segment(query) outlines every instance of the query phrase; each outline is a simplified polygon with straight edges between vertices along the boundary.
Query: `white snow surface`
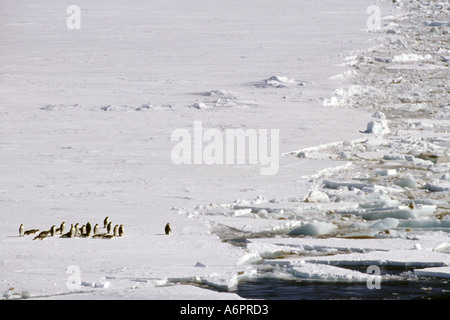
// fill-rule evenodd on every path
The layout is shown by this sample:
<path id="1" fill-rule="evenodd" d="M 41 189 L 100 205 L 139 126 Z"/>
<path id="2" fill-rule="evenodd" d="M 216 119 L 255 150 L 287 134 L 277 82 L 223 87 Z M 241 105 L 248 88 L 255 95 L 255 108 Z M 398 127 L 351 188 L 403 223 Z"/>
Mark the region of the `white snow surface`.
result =
<path id="1" fill-rule="evenodd" d="M 210 1 L 77 1 L 81 11 L 81 30 L 68 30 L 66 6 L 49 0 L 35 1 L 3 0 L 0 6 L 2 48 L 0 79 L 0 290 L 2 299 L 241 299 L 236 292 L 239 281 L 259 277 L 259 268 L 270 268 L 273 278 L 365 282 L 370 274 L 348 268 L 352 266 L 412 266 L 416 276 L 450 278 L 450 186 L 450 141 L 448 85 L 449 50 L 436 44 L 449 33 L 448 18 L 436 3 L 419 1 L 429 15 L 417 17 L 416 2 L 380 3 L 384 17 L 380 30 L 366 30 L 367 8 L 373 1 Z M 171 133 L 180 128 L 192 130 L 195 121 L 202 121 L 204 129 L 280 129 L 279 169 L 276 175 L 260 175 L 260 165 L 175 165 L 171 159 Z M 19 226 L 44 231 L 65 221 L 67 232 L 71 224 L 99 224 L 101 233 L 107 233 L 102 221 L 107 215 L 114 226 L 124 224 L 124 235 L 108 239 L 50 236 L 42 240 L 33 240 L 36 235 L 19 236 Z M 431 45 L 417 44 L 417 33 Z M 170 221 L 172 232 L 166 236 L 164 226 Z"/>

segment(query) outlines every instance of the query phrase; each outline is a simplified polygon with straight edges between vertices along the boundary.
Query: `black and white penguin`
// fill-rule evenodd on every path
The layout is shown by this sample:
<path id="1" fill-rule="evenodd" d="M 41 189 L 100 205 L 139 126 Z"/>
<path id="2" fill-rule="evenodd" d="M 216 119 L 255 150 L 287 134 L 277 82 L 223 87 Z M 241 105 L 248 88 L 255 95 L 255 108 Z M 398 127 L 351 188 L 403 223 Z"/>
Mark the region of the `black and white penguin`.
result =
<path id="1" fill-rule="evenodd" d="M 78 236 L 80 231 L 79 224 L 80 223 L 76 223 L 74 227 L 75 231 L 75 236 Z"/>
<path id="2" fill-rule="evenodd" d="M 165 234 L 168 235 L 169 235 L 169 234 L 171 231 L 170 225 L 168 222 L 165 227 Z"/>
<path id="3" fill-rule="evenodd" d="M 29 229 L 31 230 L 26 230 L 24 233 L 24 235 L 31 235 L 36 233 L 39 232 L 39 229 Z"/>
<path id="4" fill-rule="evenodd" d="M 65 222 L 62 222 L 59 228 L 56 229 L 56 233 L 63 234 L 65 227 Z"/>
<path id="5" fill-rule="evenodd" d="M 67 233 L 62 235 L 61 238 L 74 238 L 75 236 L 75 227 L 73 225 L 72 223 L 70 231 Z"/>
<path id="6" fill-rule="evenodd" d="M 86 233 L 89 234 L 91 233 L 92 228 L 90 222 L 87 222 L 86 227 Z"/>
<path id="7" fill-rule="evenodd" d="M 98 224 L 97 223 L 94 227 L 93 233 L 94 235 L 98 234 L 99 228 Z"/>
<path id="8" fill-rule="evenodd" d="M 56 232 L 56 227 L 54 224 L 49 231 L 51 236 L 54 236 Z"/>
<path id="9" fill-rule="evenodd" d="M 20 237 L 24 236 L 24 228 L 22 223 L 19 228 L 19 236 L 22 236 Z"/>
<path id="10" fill-rule="evenodd" d="M 33 240 L 39 239 L 42 240 L 48 236 L 54 236 L 56 228 L 54 224 L 49 231 L 44 231 L 40 232 L 38 236 L 36 236 Z"/>
<path id="11" fill-rule="evenodd" d="M 109 234 L 111 232 L 112 226 L 112 222 L 109 222 L 107 225 L 107 233 Z"/>
<path id="12" fill-rule="evenodd" d="M 104 220 L 104 228 L 106 228 L 109 222 L 109 217 L 107 216 Z"/>
<path id="13" fill-rule="evenodd" d="M 124 233 L 124 229 L 122 223 L 119 227 L 118 233 L 119 231 L 119 236 L 122 237 Z"/>
<path id="14" fill-rule="evenodd" d="M 50 233 L 50 231 L 43 231 L 39 233 L 33 240 L 40 239 L 38 240 L 42 240 L 47 237 Z"/>
<path id="15" fill-rule="evenodd" d="M 113 230 L 113 235 L 117 237 L 118 235 L 118 233 L 119 225 L 116 225 Z"/>
<path id="16" fill-rule="evenodd" d="M 86 230 L 86 232 L 80 234 L 80 237 L 85 238 L 90 237 L 90 231 L 89 234 Z"/>

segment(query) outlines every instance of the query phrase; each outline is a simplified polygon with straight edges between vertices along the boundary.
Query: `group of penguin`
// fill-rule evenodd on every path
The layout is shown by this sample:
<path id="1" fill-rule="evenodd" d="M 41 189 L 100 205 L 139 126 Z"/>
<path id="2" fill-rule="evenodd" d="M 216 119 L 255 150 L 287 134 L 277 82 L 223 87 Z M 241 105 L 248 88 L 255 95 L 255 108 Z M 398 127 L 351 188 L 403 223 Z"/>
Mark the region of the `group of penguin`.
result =
<path id="1" fill-rule="evenodd" d="M 124 233 L 124 229 L 123 225 L 117 225 L 112 229 L 112 222 L 109 221 L 108 215 L 104 220 L 103 224 L 106 229 L 107 233 L 99 233 L 99 227 L 97 223 L 92 230 L 90 222 L 88 222 L 80 228 L 78 223 L 75 224 L 75 227 L 72 223 L 69 232 L 64 233 L 65 227 L 65 222 L 62 222 L 59 228 L 54 225 L 47 231 L 43 231 L 38 234 L 33 240 L 37 239 L 42 240 L 49 236 L 54 236 L 59 233 L 61 238 L 70 238 L 79 237 L 86 238 L 91 236 L 91 231 L 93 231 L 92 238 L 111 239 L 114 237 L 122 237 Z M 39 232 L 39 229 L 35 229 L 25 230 L 22 223 L 19 228 L 19 236 L 31 235 Z M 168 222 L 165 227 L 165 234 L 169 235 L 171 231 L 170 225 Z"/>
<path id="2" fill-rule="evenodd" d="M 71 224 L 70 232 L 64 233 L 65 227 L 65 222 L 62 222 L 59 228 L 54 225 L 47 231 L 42 231 L 32 240 L 42 240 L 49 236 L 55 236 L 56 234 L 60 234 L 60 238 L 69 238 L 80 237 L 85 238 L 90 237 L 92 232 L 92 238 L 111 239 L 114 237 L 122 237 L 124 233 L 124 229 L 123 225 L 117 225 L 112 229 L 112 222 L 109 221 L 108 215 L 104 220 L 103 225 L 107 232 L 105 233 L 99 233 L 99 226 L 100 225 L 96 224 L 93 229 L 90 223 L 88 222 L 80 228 L 78 223 L 74 224 L 76 225 Z M 24 230 L 23 224 L 21 224 L 19 228 L 19 236 L 32 235 L 38 233 L 39 229 Z"/>

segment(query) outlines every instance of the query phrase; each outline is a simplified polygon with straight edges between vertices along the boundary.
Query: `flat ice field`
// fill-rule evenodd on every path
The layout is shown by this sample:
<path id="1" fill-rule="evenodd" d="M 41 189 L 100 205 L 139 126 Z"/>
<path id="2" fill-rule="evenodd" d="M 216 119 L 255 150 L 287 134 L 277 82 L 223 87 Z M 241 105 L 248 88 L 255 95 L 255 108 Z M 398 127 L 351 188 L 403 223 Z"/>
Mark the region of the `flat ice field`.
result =
<path id="1" fill-rule="evenodd" d="M 449 297 L 450 259 L 450 117 L 448 72 L 450 55 L 448 44 L 450 23 L 448 3 L 435 1 L 398 1 L 394 4 L 366 0 L 284 1 L 143 1 L 77 1 L 73 12 L 69 2 L 2 0 L 0 6 L 0 299 L 242 299 L 240 284 L 266 278 L 293 282 L 358 283 L 362 290 L 383 290 L 385 283 L 434 279 L 432 287 L 423 287 L 423 297 Z M 64 239 L 59 232 L 34 240 L 38 234 L 64 222 L 68 233 L 71 225 L 99 224 L 99 231 Z M 243 154 L 228 148 L 227 130 L 250 133 Z M 124 225 L 123 237 L 107 231 L 102 222 L 107 215 L 113 226 Z M 36 234 L 20 236 L 19 225 L 25 230 L 40 229 Z M 253 153 L 250 141 L 258 141 L 258 156 Z M 166 236 L 163 228 L 169 222 L 173 232 Z M 173 139 L 182 131 L 191 139 Z M 269 139 L 275 129 L 279 139 Z M 260 174 L 272 166 L 272 174 Z M 392 274 L 392 268 L 406 269 Z M 383 298 L 397 298 L 388 292 Z"/>

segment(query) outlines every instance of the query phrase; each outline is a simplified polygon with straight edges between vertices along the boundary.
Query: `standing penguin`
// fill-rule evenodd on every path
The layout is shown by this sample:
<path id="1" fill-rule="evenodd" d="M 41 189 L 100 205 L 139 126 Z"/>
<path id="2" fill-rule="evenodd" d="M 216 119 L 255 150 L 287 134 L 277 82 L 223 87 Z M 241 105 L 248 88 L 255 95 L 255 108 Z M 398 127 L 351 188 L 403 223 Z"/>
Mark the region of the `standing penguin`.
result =
<path id="1" fill-rule="evenodd" d="M 74 227 L 75 232 L 75 236 L 78 236 L 80 230 L 79 225 L 79 223 L 76 223 Z"/>
<path id="2" fill-rule="evenodd" d="M 113 233 L 116 238 L 118 235 L 118 231 L 119 227 L 120 226 L 116 225 L 113 230 Z"/>
<path id="3" fill-rule="evenodd" d="M 107 225 L 107 233 L 109 234 L 111 232 L 112 226 L 112 222 L 109 222 Z"/>
<path id="4" fill-rule="evenodd" d="M 49 231 L 51 236 L 54 236 L 56 232 L 56 227 L 54 224 Z"/>
<path id="5" fill-rule="evenodd" d="M 89 234 L 91 233 L 92 228 L 90 222 L 87 222 L 86 227 L 86 233 Z"/>
<path id="6" fill-rule="evenodd" d="M 106 228 L 108 224 L 109 220 L 109 219 L 108 215 L 104 220 L 104 228 Z"/>
<path id="7" fill-rule="evenodd" d="M 93 234 L 95 234 L 93 235 L 98 234 L 99 227 L 97 223 L 94 227 Z"/>
<path id="8" fill-rule="evenodd" d="M 168 222 L 165 227 L 165 234 L 168 235 L 169 235 L 169 234 L 171 231 L 170 225 Z"/>
<path id="9" fill-rule="evenodd" d="M 19 236 L 22 236 L 20 237 L 24 236 L 24 228 L 22 223 L 19 228 Z"/>
<path id="10" fill-rule="evenodd" d="M 63 234 L 65 227 L 65 222 L 62 222 L 59 228 L 56 229 L 57 234 L 58 233 Z"/>
<path id="11" fill-rule="evenodd" d="M 75 227 L 73 225 L 72 223 L 70 231 L 67 233 L 62 235 L 61 238 L 74 238 L 75 236 Z"/>
<path id="12" fill-rule="evenodd" d="M 124 229 L 122 223 L 119 228 L 119 236 L 122 237 L 124 232 Z"/>
<path id="13" fill-rule="evenodd" d="M 85 238 L 90 237 L 91 229 L 90 227 L 88 231 L 88 228 L 84 226 L 83 226 L 81 235 L 80 236 L 80 237 Z M 83 229 L 84 227 L 84 231 Z"/>

